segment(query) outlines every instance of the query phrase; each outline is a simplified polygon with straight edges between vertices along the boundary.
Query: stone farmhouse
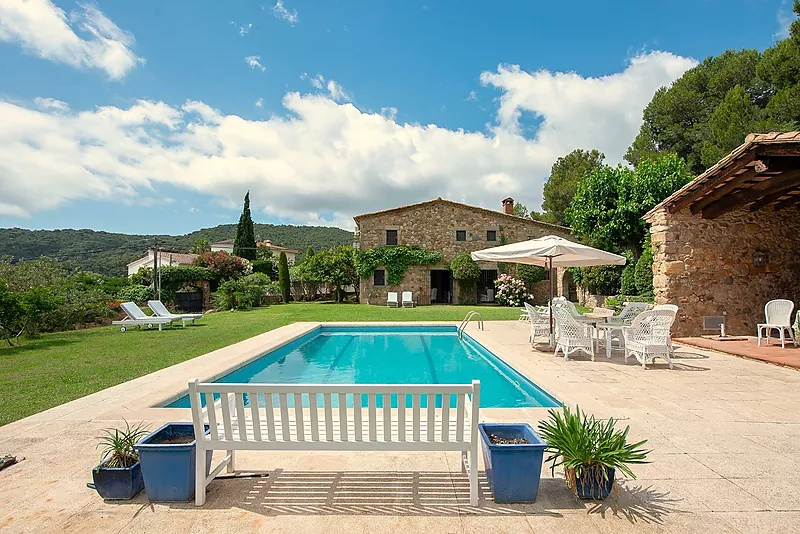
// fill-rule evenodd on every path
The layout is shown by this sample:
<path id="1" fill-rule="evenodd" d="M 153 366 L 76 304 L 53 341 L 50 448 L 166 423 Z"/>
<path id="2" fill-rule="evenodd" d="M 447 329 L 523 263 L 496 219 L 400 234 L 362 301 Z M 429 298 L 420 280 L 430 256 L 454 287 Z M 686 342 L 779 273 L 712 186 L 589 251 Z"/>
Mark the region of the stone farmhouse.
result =
<path id="1" fill-rule="evenodd" d="M 433 200 L 365 214 L 354 217 L 356 226 L 355 245 L 362 252 L 373 248 L 402 245 L 415 246 L 442 254 L 443 260 L 441 265 L 410 265 L 400 285 L 395 287 L 388 286 L 386 270 L 379 267 L 372 276 L 360 280 L 360 303 L 386 305 L 388 292 L 412 291 L 415 304 L 458 304 L 458 281 L 453 279 L 445 264 L 454 258 L 457 254 L 550 235 L 571 238 L 569 228 L 515 216 L 513 212 L 514 200 L 508 197 L 502 201 L 502 212 L 446 200 L 440 197 Z M 494 282 L 498 276 L 498 264 L 491 262 L 480 262 L 482 273 L 477 285 L 478 301 L 488 303 L 494 301 Z M 575 292 L 570 286 L 567 273 L 559 273 L 559 292 Z"/>

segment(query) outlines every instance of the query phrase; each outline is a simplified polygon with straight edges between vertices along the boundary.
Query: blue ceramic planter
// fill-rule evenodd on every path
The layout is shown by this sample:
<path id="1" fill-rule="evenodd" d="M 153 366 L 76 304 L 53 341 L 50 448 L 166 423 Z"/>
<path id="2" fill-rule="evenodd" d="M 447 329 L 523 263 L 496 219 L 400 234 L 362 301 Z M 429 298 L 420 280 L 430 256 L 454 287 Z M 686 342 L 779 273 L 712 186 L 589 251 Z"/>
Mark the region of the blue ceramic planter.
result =
<path id="1" fill-rule="evenodd" d="M 582 499 L 604 499 L 609 495 L 613 488 L 615 476 L 615 469 L 611 468 L 605 468 L 607 480 L 596 481 L 593 477 L 584 483 L 581 479 L 576 476 L 575 479 L 576 484 L 575 486 L 578 497 Z"/>
<path id="2" fill-rule="evenodd" d="M 196 441 L 192 439 L 190 443 L 169 443 L 171 441 L 189 436 L 194 438 L 194 428 L 192 423 L 176 422 L 164 425 L 135 445 L 135 448 L 139 454 L 148 499 L 153 502 L 168 502 L 187 501 L 194 496 L 195 490 Z M 207 474 L 210 468 L 213 451 L 206 451 L 205 464 Z M 206 424 L 206 432 L 210 428 Z"/>
<path id="3" fill-rule="evenodd" d="M 522 502 L 534 502 L 537 497 L 544 452 L 546 444 L 530 425 L 523 423 L 498 423 L 494 424 L 482 423 L 478 425 L 481 438 L 487 477 L 495 502 L 501 503 Z M 490 433 L 509 439 L 526 438 L 529 444 L 492 444 L 489 438 Z"/>
<path id="4" fill-rule="evenodd" d="M 144 485 L 142 474 L 141 463 L 139 462 L 128 468 L 109 468 L 99 465 L 92 470 L 94 486 L 99 495 L 104 499 L 117 500 L 131 499 L 143 489 Z"/>

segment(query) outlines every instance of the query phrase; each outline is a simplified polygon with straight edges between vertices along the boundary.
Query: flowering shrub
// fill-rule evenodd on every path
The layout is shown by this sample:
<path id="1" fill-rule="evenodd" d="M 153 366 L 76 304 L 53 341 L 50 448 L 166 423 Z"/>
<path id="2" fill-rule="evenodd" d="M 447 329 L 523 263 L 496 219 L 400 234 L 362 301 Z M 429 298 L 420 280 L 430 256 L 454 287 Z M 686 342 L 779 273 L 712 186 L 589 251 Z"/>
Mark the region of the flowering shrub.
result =
<path id="1" fill-rule="evenodd" d="M 238 256 L 233 255 L 223 251 L 206 251 L 199 255 L 194 261 L 195 265 L 208 268 L 221 280 L 237 279 L 242 276 L 249 275 L 252 271 L 252 264 L 248 261 Z"/>
<path id="2" fill-rule="evenodd" d="M 522 306 L 525 301 L 532 296 L 527 293 L 526 286 L 524 281 L 507 274 L 504 274 L 499 276 L 495 282 L 496 292 L 495 299 L 500 303 L 509 306 Z"/>

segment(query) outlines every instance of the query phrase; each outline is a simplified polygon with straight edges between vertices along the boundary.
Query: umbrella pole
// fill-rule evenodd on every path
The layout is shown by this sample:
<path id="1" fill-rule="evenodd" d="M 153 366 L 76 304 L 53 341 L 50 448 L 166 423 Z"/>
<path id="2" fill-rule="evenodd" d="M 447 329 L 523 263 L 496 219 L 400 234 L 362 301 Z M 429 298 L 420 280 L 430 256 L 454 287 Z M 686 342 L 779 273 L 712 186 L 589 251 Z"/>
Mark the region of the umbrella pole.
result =
<path id="1" fill-rule="evenodd" d="M 550 341 L 551 347 L 555 345 L 554 341 L 553 322 L 553 284 L 552 261 L 552 257 L 548 257 L 548 268 L 549 290 L 550 295 L 549 298 L 548 308 L 550 327 Z"/>

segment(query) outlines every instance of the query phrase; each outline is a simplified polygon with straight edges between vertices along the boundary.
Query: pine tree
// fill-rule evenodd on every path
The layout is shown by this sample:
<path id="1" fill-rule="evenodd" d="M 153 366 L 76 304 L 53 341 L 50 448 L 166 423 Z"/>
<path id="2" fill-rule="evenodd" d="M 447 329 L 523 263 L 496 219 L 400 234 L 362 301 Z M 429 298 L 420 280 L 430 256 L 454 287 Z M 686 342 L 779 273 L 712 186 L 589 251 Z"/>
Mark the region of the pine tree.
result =
<path id="1" fill-rule="evenodd" d="M 251 217 L 249 191 L 248 191 L 244 199 L 244 207 L 237 226 L 236 236 L 234 241 L 233 254 L 252 261 L 256 259 L 256 246 L 253 221 Z"/>
<path id="2" fill-rule="evenodd" d="M 289 303 L 291 295 L 291 291 L 289 271 L 287 258 L 285 252 L 281 252 L 279 257 L 278 274 L 278 282 L 283 300 L 284 303 Z"/>

